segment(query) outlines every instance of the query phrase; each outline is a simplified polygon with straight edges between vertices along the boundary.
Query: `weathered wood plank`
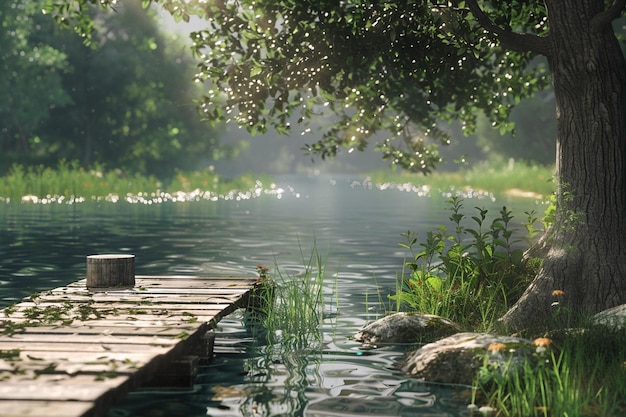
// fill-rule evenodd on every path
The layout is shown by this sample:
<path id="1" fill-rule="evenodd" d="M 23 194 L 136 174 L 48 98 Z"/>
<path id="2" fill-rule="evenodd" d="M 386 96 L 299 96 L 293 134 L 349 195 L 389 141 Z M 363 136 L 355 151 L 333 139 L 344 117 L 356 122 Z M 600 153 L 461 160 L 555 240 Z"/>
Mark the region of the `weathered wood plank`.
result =
<path id="1" fill-rule="evenodd" d="M 165 300 L 160 300 L 164 302 L 158 304 L 152 303 L 146 303 L 138 305 L 137 303 L 113 302 L 99 302 L 93 301 L 88 303 L 84 303 L 84 305 L 96 308 L 100 311 L 106 313 L 110 309 L 113 313 L 117 311 L 121 312 L 127 310 L 179 310 L 191 311 L 191 310 L 214 311 L 222 311 L 221 304 L 209 304 L 205 303 L 189 304 L 184 304 L 166 303 Z M 52 306 L 58 306 L 59 302 L 49 301 L 39 303 L 27 302 L 23 302 L 16 306 L 16 313 L 22 313 L 29 308 L 44 308 Z M 0 316 L 0 319 L 13 317 L 16 315 L 12 313 L 8 316 Z M 77 305 L 80 306 L 79 302 Z"/>
<path id="2" fill-rule="evenodd" d="M 69 334 L 98 335 L 115 335 L 124 336 L 135 335 L 175 337 L 183 331 L 195 331 L 199 328 L 187 322 L 176 321 L 174 317 L 168 320 L 128 320 L 124 321 L 120 320 L 104 320 L 90 321 L 87 326 L 84 322 L 79 322 L 79 324 L 70 326 L 47 326 L 29 327 L 20 333 L 27 334 L 46 334 L 65 335 Z M 206 316 L 207 319 L 212 316 Z"/>
<path id="3" fill-rule="evenodd" d="M 178 276 L 137 276 L 135 287 L 126 289 L 88 290 L 84 280 L 28 298 L 0 313 L 0 416 L 39 416 L 54 417 L 103 416 L 110 405 L 124 396 L 133 387 L 146 382 L 161 369 L 183 357 L 192 364 L 194 357 L 212 355 L 210 339 L 205 338 L 206 333 L 219 320 L 243 304 L 256 279 L 217 277 L 213 278 Z M 177 375 L 183 380 L 191 380 L 187 377 Z"/>
<path id="4" fill-rule="evenodd" d="M 67 401 L 92 401 L 130 380 L 128 375 L 113 376 L 101 379 L 93 375 L 79 375 L 75 376 L 65 375 L 41 375 L 35 379 L 24 378 L 20 379 L 17 378 L 5 381 L 0 384 L 0 398 L 3 400 L 27 400 L 44 401 L 48 400 Z"/>
<path id="5" fill-rule="evenodd" d="M 70 352 L 91 352 L 104 353 L 111 352 L 114 348 L 116 353 L 149 352 L 154 355 L 163 354 L 167 353 L 173 345 L 149 345 L 133 343 L 134 344 L 124 344 L 120 343 L 114 344 L 87 344 L 65 343 L 57 343 L 51 344 L 48 342 L 39 343 L 30 341 L 28 342 L 7 342 L 0 340 L 0 351 L 6 351 L 17 350 L 29 353 L 45 351 L 58 352 L 62 355 L 72 354 Z"/>
<path id="6" fill-rule="evenodd" d="M 75 375 L 80 374 L 109 375 L 131 375 L 135 373 L 139 365 L 143 365 L 152 356 L 146 357 L 145 355 L 135 360 L 129 358 L 122 360 L 118 360 L 114 359 L 108 360 L 94 358 L 90 359 L 82 356 L 86 362 L 78 362 L 65 358 L 64 359 L 56 358 L 52 360 L 47 360 L 41 357 L 29 356 L 34 359 L 21 360 L 16 362 L 9 362 L 4 360 L 0 360 L 0 373 L 6 372 L 10 373 L 31 374 L 36 378 L 44 372 L 47 374 L 60 374 Z M 10 382 L 12 378 L 5 378 L 4 382 Z"/>
<path id="7" fill-rule="evenodd" d="M 93 402 L 63 401 L 59 401 L 47 400 L 43 401 L 21 400 L 0 400 L 0 417 L 58 417 L 81 416 L 87 413 L 93 406 Z"/>
<path id="8" fill-rule="evenodd" d="M 82 295 L 78 296 L 74 295 L 61 295 L 54 297 L 47 297 L 45 301 L 50 302 L 54 301 L 60 303 L 66 302 L 79 303 L 88 303 L 93 302 L 97 303 L 108 302 L 129 302 L 141 304 L 158 303 L 174 304 L 213 303 L 228 304 L 232 303 L 245 294 L 245 291 L 232 296 L 216 295 L 210 297 L 205 294 L 150 294 L 144 293 L 130 294 L 106 294 Z"/>
<path id="9" fill-rule="evenodd" d="M 136 335 L 104 335 L 100 334 L 94 335 L 86 335 L 69 333 L 62 338 L 64 344 L 74 344 L 78 345 L 87 344 L 103 344 L 107 345 L 124 344 L 137 344 L 149 346 L 168 346 L 177 344 L 181 339 L 152 336 Z M 39 343 L 58 344 L 60 341 L 59 336 L 54 334 L 41 334 L 19 333 L 11 336 L 10 340 L 1 340 L 0 343 L 9 343 L 13 342 L 20 343 Z"/>
<path id="10" fill-rule="evenodd" d="M 138 352 L 118 353 L 110 352 L 103 353 L 97 352 L 83 352 L 74 350 L 65 352 L 43 350 L 39 351 L 23 351 L 10 359 L 0 359 L 0 372 L 3 376 L 3 381 L 15 380 L 17 376 L 31 375 L 37 378 L 41 375 L 62 374 L 72 375 L 83 374 L 106 375 L 132 375 L 141 367 L 161 356 L 149 349 Z M 167 350 L 162 353 L 167 354 Z"/>
<path id="11" fill-rule="evenodd" d="M 58 319 L 52 319 L 48 317 L 33 317 L 29 314 L 19 311 L 13 313 L 8 317 L 0 317 L 0 323 L 27 323 L 33 326 L 64 326 L 71 325 L 75 322 L 81 325 L 97 326 L 101 323 L 143 321 L 167 321 L 184 323 L 185 322 L 193 323 L 205 321 L 209 321 L 216 317 L 221 316 L 224 308 L 220 309 L 220 305 L 226 308 L 231 304 L 216 304 L 217 308 L 204 310 L 182 309 L 179 305 L 177 309 L 163 308 L 147 308 L 140 306 L 133 309 L 117 309 L 108 311 L 105 309 L 99 309 L 97 315 L 91 314 L 83 320 L 74 313 L 65 314 Z"/>

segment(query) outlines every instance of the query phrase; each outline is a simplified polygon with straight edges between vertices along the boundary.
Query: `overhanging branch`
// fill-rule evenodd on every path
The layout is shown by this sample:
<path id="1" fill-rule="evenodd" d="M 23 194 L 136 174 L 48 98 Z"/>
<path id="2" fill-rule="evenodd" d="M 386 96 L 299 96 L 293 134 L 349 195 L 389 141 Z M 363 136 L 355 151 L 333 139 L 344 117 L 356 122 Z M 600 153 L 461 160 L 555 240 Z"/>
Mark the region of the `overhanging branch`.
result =
<path id="1" fill-rule="evenodd" d="M 546 37 L 525 33 L 518 33 L 501 27 L 495 24 L 484 12 L 478 4 L 476 0 L 465 1 L 471 12 L 483 28 L 497 36 L 502 46 L 508 49 L 522 52 L 529 51 L 545 55 L 549 54 L 549 45 Z M 618 1 L 626 1 L 626 0 L 615 0 Z"/>
<path id="2" fill-rule="evenodd" d="M 620 16 L 626 6 L 626 0 L 614 0 L 611 6 L 606 10 L 598 14 L 592 19 L 591 23 L 591 27 L 593 31 L 599 31 L 603 30 L 606 26 L 611 24 L 612 21 Z"/>

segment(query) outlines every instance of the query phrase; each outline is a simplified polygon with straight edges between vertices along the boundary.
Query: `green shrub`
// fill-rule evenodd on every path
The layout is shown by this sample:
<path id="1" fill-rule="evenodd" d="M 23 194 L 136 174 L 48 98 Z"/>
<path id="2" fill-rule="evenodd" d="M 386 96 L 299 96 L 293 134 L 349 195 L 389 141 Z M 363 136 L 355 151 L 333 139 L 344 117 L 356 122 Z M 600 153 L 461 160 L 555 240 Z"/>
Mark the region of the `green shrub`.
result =
<path id="1" fill-rule="evenodd" d="M 477 214 L 471 217 L 472 227 L 464 226 L 466 217 L 463 213 L 463 199 L 455 195 L 447 201 L 451 212 L 450 219 L 454 225 L 454 230 L 449 230 L 443 226 L 426 234 L 426 240 L 418 244 L 417 233 L 409 231 L 401 235 L 406 239 L 399 245 L 411 251 L 412 259 L 405 263 L 396 294 L 391 296 L 398 310 L 405 308 L 423 313 L 434 314 L 448 318 L 469 329 L 485 331 L 492 329 L 497 318 L 506 311 L 511 301 L 517 299 L 528 283 L 532 274 L 523 258 L 522 241 L 526 247 L 538 231 L 534 226 L 538 219 L 534 212 L 527 212 L 526 235 L 525 239 L 514 236 L 515 230 L 511 229 L 512 212 L 504 206 L 497 217 L 488 223 L 487 210 L 476 207 Z"/>

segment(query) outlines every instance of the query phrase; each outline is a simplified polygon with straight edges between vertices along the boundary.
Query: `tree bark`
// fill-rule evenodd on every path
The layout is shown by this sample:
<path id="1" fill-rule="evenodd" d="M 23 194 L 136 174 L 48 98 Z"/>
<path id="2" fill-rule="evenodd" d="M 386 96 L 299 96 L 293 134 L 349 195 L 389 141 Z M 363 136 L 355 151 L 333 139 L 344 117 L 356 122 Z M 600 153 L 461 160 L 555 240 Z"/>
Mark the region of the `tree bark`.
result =
<path id="1" fill-rule="evenodd" d="M 553 80 L 557 109 L 557 177 L 558 183 L 556 220 L 549 237 L 549 250 L 538 275 L 523 295 L 501 320 L 515 329 L 569 323 L 574 320 L 626 302 L 626 62 L 610 25 L 591 24 L 603 11 L 604 2 L 600 0 L 578 0 L 574 1 L 546 0 L 550 26 L 548 60 Z"/>

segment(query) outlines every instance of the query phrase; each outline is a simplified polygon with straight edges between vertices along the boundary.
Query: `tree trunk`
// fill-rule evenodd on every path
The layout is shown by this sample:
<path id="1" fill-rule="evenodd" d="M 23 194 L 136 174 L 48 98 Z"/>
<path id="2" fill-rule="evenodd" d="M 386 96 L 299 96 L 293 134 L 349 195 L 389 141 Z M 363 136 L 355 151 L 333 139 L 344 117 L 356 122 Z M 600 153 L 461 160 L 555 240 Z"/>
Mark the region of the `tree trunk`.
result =
<path id="1" fill-rule="evenodd" d="M 549 249 L 541 271 L 523 295 L 501 320 L 515 329 L 569 323 L 574 320 L 626 302 L 626 63 L 610 24 L 594 25 L 593 18 L 603 11 L 603 0 L 579 0 L 575 1 L 547 0 L 550 31 L 550 50 L 548 59 L 553 79 L 557 109 L 557 177 L 558 183 L 556 220 L 549 237 Z"/>

